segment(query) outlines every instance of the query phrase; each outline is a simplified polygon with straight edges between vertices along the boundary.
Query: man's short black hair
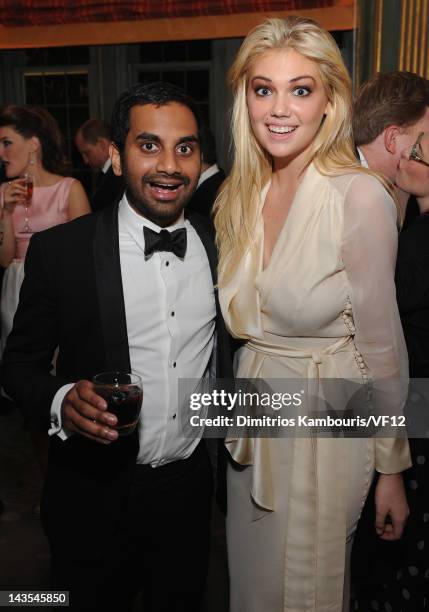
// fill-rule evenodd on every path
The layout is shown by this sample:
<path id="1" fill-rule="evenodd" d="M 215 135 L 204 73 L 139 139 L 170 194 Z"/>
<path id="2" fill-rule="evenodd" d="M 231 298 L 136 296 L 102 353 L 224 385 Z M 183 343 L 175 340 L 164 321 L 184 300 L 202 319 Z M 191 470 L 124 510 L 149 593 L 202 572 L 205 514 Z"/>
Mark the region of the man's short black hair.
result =
<path id="1" fill-rule="evenodd" d="M 148 104 L 153 104 L 157 106 L 162 106 L 173 102 L 181 104 L 189 109 L 193 114 L 196 120 L 199 134 L 201 127 L 201 120 L 199 111 L 197 106 L 193 99 L 181 88 L 175 85 L 162 81 L 145 84 L 137 83 L 121 93 L 113 109 L 111 120 L 111 134 L 112 140 L 122 155 L 126 138 L 129 131 L 129 116 L 131 108 Z"/>

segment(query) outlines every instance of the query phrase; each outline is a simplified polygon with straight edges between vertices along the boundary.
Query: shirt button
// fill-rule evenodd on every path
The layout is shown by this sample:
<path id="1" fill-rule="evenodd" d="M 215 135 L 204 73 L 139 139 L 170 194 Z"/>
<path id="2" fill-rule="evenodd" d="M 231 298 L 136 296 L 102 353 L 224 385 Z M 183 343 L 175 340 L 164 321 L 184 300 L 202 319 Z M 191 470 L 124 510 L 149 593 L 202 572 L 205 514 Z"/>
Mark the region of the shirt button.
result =
<path id="1" fill-rule="evenodd" d="M 176 368 L 176 362 L 173 363 L 173 368 Z"/>
<path id="2" fill-rule="evenodd" d="M 173 317 L 175 316 L 175 312 L 173 310 L 171 313 L 172 318 Z"/>
<path id="3" fill-rule="evenodd" d="M 174 414 L 173 417 L 173 419 L 176 419 L 176 416 L 178 415 Z"/>
<path id="4" fill-rule="evenodd" d="M 166 261 L 165 265 L 168 266 L 169 266 L 169 261 Z"/>

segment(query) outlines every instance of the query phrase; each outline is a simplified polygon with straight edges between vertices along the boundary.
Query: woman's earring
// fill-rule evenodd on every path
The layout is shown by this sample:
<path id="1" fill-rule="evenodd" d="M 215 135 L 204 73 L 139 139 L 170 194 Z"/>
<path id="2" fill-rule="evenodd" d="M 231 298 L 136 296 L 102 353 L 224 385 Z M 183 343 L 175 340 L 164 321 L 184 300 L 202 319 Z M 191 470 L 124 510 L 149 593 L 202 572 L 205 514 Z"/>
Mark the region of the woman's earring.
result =
<path id="1" fill-rule="evenodd" d="M 33 165 L 35 164 L 34 153 L 35 152 L 30 152 L 29 159 L 29 165 Z"/>

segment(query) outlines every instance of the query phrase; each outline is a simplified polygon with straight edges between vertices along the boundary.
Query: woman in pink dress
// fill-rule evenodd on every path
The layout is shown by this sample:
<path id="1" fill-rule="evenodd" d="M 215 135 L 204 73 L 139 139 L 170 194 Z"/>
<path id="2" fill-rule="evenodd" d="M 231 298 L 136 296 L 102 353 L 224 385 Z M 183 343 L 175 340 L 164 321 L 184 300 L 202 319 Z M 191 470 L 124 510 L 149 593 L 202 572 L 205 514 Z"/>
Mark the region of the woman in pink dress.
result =
<path id="1" fill-rule="evenodd" d="M 0 236 L 0 265 L 6 268 L 3 280 L 1 295 L 1 323 L 0 356 L 3 352 L 7 338 L 12 328 L 14 315 L 18 304 L 20 288 L 24 277 L 24 261 L 29 242 L 32 234 L 76 218 L 91 211 L 89 203 L 81 183 L 72 177 L 65 177 L 63 139 L 55 119 L 44 109 L 37 107 L 29 107 L 7 106 L 0 114 L 0 158 L 3 163 L 7 180 L 0 188 L 0 217 L 3 227 Z M 36 432 L 33 425 L 31 435 L 39 464 L 44 473 L 47 460 L 48 438 L 46 430 Z M 33 186 L 31 201 L 25 207 L 29 178 Z"/>
<path id="2" fill-rule="evenodd" d="M 1 354 L 3 351 L 7 337 L 11 329 L 24 273 L 24 260 L 32 233 L 40 231 L 76 218 L 91 211 L 87 197 L 80 182 L 75 179 L 64 176 L 63 140 L 55 119 L 44 109 L 36 107 L 7 106 L 0 115 L 0 155 L 8 180 L 0 188 L 0 204 L 3 227 L 3 238 L 0 245 L 0 265 L 6 268 L 1 295 Z M 27 188 L 25 175 L 32 177 L 34 188 L 30 204 L 25 208 Z"/>

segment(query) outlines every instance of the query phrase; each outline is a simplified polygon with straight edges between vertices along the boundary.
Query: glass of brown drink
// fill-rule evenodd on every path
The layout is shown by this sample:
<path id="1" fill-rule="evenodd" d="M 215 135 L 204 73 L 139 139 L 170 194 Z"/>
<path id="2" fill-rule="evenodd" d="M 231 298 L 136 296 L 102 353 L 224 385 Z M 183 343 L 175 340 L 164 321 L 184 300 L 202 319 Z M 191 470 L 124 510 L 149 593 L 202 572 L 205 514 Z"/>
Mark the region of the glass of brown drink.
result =
<path id="1" fill-rule="evenodd" d="M 129 373 L 117 371 L 111 372 L 104 372 L 96 375 L 93 379 L 95 393 L 105 399 L 107 403 L 107 411 L 113 414 L 117 417 L 118 421 L 115 428 L 120 436 L 130 435 L 134 430 L 138 422 L 143 398 L 143 386 L 141 378 L 137 375 Z"/>

